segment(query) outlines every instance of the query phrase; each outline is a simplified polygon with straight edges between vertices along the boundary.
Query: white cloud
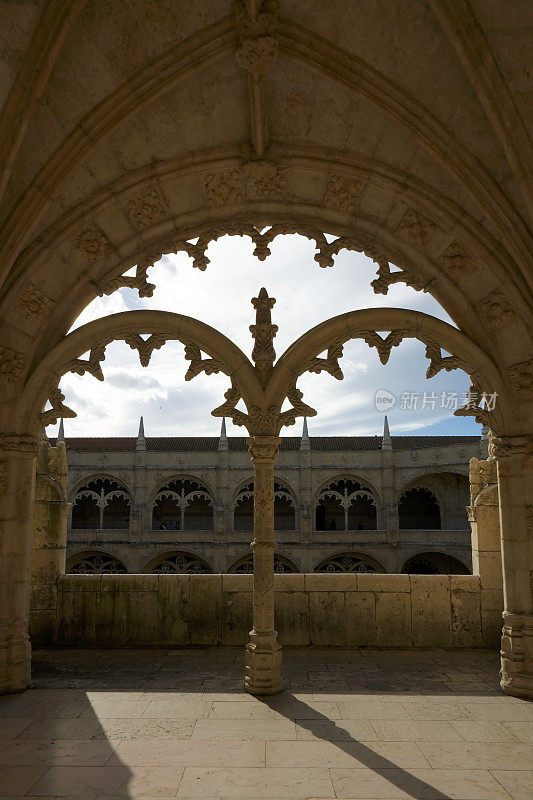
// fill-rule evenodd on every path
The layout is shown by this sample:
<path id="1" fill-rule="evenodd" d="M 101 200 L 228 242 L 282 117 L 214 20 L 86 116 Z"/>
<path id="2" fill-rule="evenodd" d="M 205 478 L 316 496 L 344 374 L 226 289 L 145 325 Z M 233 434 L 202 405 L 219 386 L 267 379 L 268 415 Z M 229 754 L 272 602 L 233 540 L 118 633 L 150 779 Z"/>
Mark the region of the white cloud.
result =
<path id="1" fill-rule="evenodd" d="M 111 313 L 146 308 L 166 310 L 193 316 L 224 332 L 250 356 L 253 343 L 248 327 L 255 319 L 250 300 L 264 284 L 271 296 L 278 298 L 271 315 L 279 330 L 274 342 L 278 357 L 288 345 L 307 330 L 330 317 L 360 308 L 391 306 L 416 309 L 451 322 L 450 318 L 432 297 L 401 284 L 392 285 L 388 295 L 375 295 L 370 285 L 377 266 L 361 254 L 343 251 L 336 256 L 334 268 L 322 269 L 314 260 L 314 245 L 301 236 L 280 236 L 271 244 L 272 255 L 262 262 L 252 255 L 253 245 L 247 237 L 226 237 L 208 246 L 210 262 L 205 273 L 191 267 L 192 260 L 183 253 L 166 256 L 149 271 L 149 279 L 157 285 L 152 298 L 139 298 L 137 291 L 124 289 L 92 302 L 77 319 L 73 328 Z M 65 422 L 67 435 L 135 435 L 140 414 L 144 415 L 147 435 L 216 435 L 221 423 L 209 413 L 222 402 L 230 381 L 224 375 L 199 376 L 189 383 L 183 379 L 187 368 L 182 345 L 172 341 L 154 353 L 147 371 L 140 367 L 137 354 L 121 341 L 108 346 L 103 370 L 107 380 L 101 383 L 88 376 L 66 375 L 61 383 L 67 401 L 80 415 Z M 469 419 L 458 419 L 441 409 L 400 409 L 400 394 L 407 391 L 432 392 L 466 392 L 469 379 L 460 372 L 440 374 L 429 382 L 424 378 L 427 365 L 422 344 L 408 340 L 392 351 L 389 365 L 382 367 L 375 352 L 362 341 L 348 342 L 342 362 L 345 378 L 341 383 L 324 374 L 303 376 L 299 383 L 306 401 L 320 412 L 310 422 L 311 434 L 373 434 L 382 432 L 382 414 L 373 407 L 376 388 L 387 388 L 399 399 L 389 414 L 392 432 L 410 430 L 437 433 L 479 433 L 479 427 Z M 300 424 L 282 431 L 287 435 L 299 434 Z M 244 436 L 245 430 L 228 425 L 229 433 Z"/>

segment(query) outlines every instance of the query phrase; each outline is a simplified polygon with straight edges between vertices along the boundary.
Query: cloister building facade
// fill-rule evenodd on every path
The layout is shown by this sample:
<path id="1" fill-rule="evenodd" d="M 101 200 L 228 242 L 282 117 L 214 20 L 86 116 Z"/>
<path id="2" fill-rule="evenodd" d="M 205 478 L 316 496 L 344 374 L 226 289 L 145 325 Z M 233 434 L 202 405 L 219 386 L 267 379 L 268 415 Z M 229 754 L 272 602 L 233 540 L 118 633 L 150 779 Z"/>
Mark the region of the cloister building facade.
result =
<path id="1" fill-rule="evenodd" d="M 471 538 L 466 509 L 470 500 L 468 472 L 470 458 L 486 457 L 486 436 L 390 436 L 386 417 L 383 436 L 309 437 L 306 422 L 301 437 L 282 437 L 275 473 L 274 522 L 278 545 L 274 563 L 277 572 L 343 572 L 451 574 L 472 572 Z M 246 437 L 226 437 L 224 422 L 220 437 L 145 437 L 142 419 L 137 437 L 67 439 L 70 513 L 67 546 L 67 573 L 177 573 L 252 572 L 252 557 L 254 484 Z"/>

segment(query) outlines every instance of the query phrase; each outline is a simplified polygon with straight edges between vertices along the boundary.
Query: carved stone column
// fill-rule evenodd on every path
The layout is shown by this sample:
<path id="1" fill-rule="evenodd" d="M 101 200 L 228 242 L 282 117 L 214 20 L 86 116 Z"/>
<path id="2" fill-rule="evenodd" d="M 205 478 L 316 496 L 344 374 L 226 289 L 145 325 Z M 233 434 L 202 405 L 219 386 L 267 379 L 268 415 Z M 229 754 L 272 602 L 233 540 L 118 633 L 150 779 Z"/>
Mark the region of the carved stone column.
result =
<path id="1" fill-rule="evenodd" d="M 0 694 L 24 690 L 28 686 L 30 679 L 30 658 L 31 652 L 28 631 L 33 514 L 35 461 L 38 445 L 37 437 L 12 434 L 0 434 Z"/>
<path id="2" fill-rule="evenodd" d="M 473 574 L 480 576 L 482 619 L 482 632 L 484 646 L 498 646 L 501 634 L 501 616 L 503 609 L 503 586 L 499 506 L 496 459 L 492 457 L 486 460 L 470 459 L 470 482 L 471 504 L 468 508 L 468 516 L 471 527 L 472 557 Z"/>
<path id="3" fill-rule="evenodd" d="M 276 436 L 255 435 L 249 439 L 251 457 L 254 468 L 254 540 L 251 544 L 253 551 L 254 574 L 253 597 L 253 628 L 250 634 L 250 641 L 246 648 L 245 689 L 253 695 L 273 695 L 282 691 L 282 652 L 274 626 L 274 551 L 276 546 L 274 535 L 274 465 L 280 439 Z"/>
<path id="4" fill-rule="evenodd" d="M 32 645 L 37 646 L 48 645 L 54 642 L 57 608 L 58 589 L 57 584 L 58 576 L 65 574 L 67 534 L 67 523 L 70 505 L 66 500 L 67 480 L 67 459 L 65 442 L 60 440 L 54 448 L 50 446 L 47 440 L 43 439 L 39 448 L 36 472 L 34 512 L 29 629 Z"/>
<path id="5" fill-rule="evenodd" d="M 501 687 L 508 694 L 533 699 L 533 597 L 531 581 L 531 565 L 533 561 L 533 533 L 530 519 L 531 507 L 526 504 L 533 495 L 532 446 L 531 436 L 513 436 L 493 439 L 489 448 L 497 459 L 498 484 L 500 507 L 504 596 L 503 628 L 501 643 Z"/>

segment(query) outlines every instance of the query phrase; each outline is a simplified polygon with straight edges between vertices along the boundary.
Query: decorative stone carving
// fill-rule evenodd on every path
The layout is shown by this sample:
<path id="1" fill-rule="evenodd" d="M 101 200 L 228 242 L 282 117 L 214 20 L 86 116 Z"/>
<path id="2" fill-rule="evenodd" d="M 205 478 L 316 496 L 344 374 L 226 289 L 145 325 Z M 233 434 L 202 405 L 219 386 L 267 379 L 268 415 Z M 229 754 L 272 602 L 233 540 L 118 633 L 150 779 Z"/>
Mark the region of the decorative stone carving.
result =
<path id="1" fill-rule="evenodd" d="M 430 378 L 438 374 L 441 370 L 450 371 L 457 369 L 461 369 L 468 372 L 468 367 L 459 357 L 453 356 L 449 356 L 443 357 L 440 345 L 438 343 L 426 338 L 422 339 L 426 345 L 425 356 L 431 361 L 426 372 L 426 378 Z"/>
<path id="2" fill-rule="evenodd" d="M 26 318 L 30 319 L 38 317 L 45 317 L 49 315 L 55 306 L 55 301 L 47 296 L 42 290 L 36 288 L 34 284 L 30 282 L 24 287 L 17 300 L 15 308 L 21 310 Z"/>
<path id="3" fill-rule="evenodd" d="M 511 388 L 516 397 L 523 399 L 529 398 L 532 393 L 533 385 L 533 359 L 532 359 L 512 365 L 506 370 Z"/>
<path id="4" fill-rule="evenodd" d="M 356 211 L 363 182 L 359 180 L 340 175 L 330 175 L 326 187 L 324 195 L 324 204 L 337 210 L 347 211 L 352 213 Z"/>
<path id="5" fill-rule="evenodd" d="M 160 195 L 154 188 L 137 197 L 129 201 L 127 205 L 127 210 L 136 227 L 140 229 L 144 229 L 154 225 L 166 217 L 165 205 Z"/>
<path id="6" fill-rule="evenodd" d="M 232 169 L 224 171 L 208 174 L 205 178 L 206 199 L 208 205 L 212 207 L 219 207 L 238 204 L 244 201 L 245 197 L 244 182 L 244 176 L 241 169 Z"/>
<path id="7" fill-rule="evenodd" d="M 105 358 L 106 345 L 108 341 L 95 343 L 91 348 L 88 360 L 76 359 L 66 364 L 64 372 L 73 372 L 79 375 L 83 375 L 87 372 L 100 381 L 104 380 L 103 373 L 101 367 L 101 363 Z"/>
<path id="8" fill-rule="evenodd" d="M 502 291 L 499 288 L 489 293 L 483 300 L 478 303 L 481 314 L 489 325 L 494 328 L 500 327 L 512 321 L 516 316 L 513 308 Z"/>
<path id="9" fill-rule="evenodd" d="M 191 362 L 188 370 L 185 376 L 185 380 L 189 381 L 202 372 L 209 375 L 221 372 L 229 375 L 229 368 L 221 362 L 210 358 L 202 359 L 200 348 L 191 341 L 181 340 L 185 346 L 185 359 Z"/>
<path id="10" fill-rule="evenodd" d="M 111 250 L 111 245 L 107 237 L 100 228 L 94 224 L 80 234 L 76 239 L 76 246 L 91 262 L 95 262 L 107 255 Z"/>
<path id="11" fill-rule="evenodd" d="M 340 381 L 344 376 L 339 361 L 343 354 L 343 350 L 344 342 L 337 340 L 328 348 L 326 359 L 317 357 L 309 361 L 305 364 L 301 374 L 305 372 L 309 372 L 317 374 L 324 371 Z"/>
<path id="12" fill-rule="evenodd" d="M 427 245 L 432 235 L 437 229 L 437 225 L 432 221 L 414 209 L 408 209 L 397 226 L 396 231 L 400 236 L 416 245 L 421 246 Z"/>
<path id="13" fill-rule="evenodd" d="M 52 385 L 49 391 L 48 398 L 51 405 L 51 409 L 46 410 L 41 413 L 40 418 L 44 426 L 56 424 L 59 419 L 64 418 L 76 418 L 77 413 L 64 404 L 65 397 L 58 386 L 54 386 Z"/>
<path id="14" fill-rule="evenodd" d="M 0 380 L 4 382 L 14 382 L 19 378 L 23 371 L 25 364 L 25 359 L 23 354 L 8 347 L 0 346 Z"/>
<path id="15" fill-rule="evenodd" d="M 36 436 L 20 434 L 0 434 L 0 451 L 27 454 L 31 455 L 36 454 L 39 446 L 39 441 Z"/>
<path id="16" fill-rule="evenodd" d="M 457 283 L 464 272 L 467 272 L 474 268 L 474 262 L 472 254 L 464 244 L 458 241 L 454 241 L 436 258 L 437 264 L 441 267 L 444 272 L 453 282 Z"/>
<path id="17" fill-rule="evenodd" d="M 274 298 L 270 298 L 264 286 L 256 298 L 252 298 L 252 304 L 256 311 L 256 323 L 249 328 L 255 342 L 252 354 L 252 359 L 255 364 L 263 386 L 265 385 L 272 368 L 276 355 L 273 344 L 273 340 L 278 330 L 278 326 L 271 323 L 271 311 L 276 301 Z"/>
<path id="18" fill-rule="evenodd" d="M 388 290 L 391 284 L 402 282 L 418 291 L 428 292 L 426 286 L 412 271 L 405 268 L 391 271 L 389 261 L 381 255 L 376 254 L 375 256 L 371 256 L 379 266 L 377 273 L 378 277 L 371 282 L 371 286 L 376 294 L 388 294 Z M 365 250 L 365 254 L 370 256 L 369 252 Z"/>
<path id="19" fill-rule="evenodd" d="M 465 404 L 454 411 L 454 416 L 471 416 L 480 424 L 490 427 L 491 423 L 491 418 L 490 413 L 487 408 L 481 408 L 479 404 L 483 398 L 483 394 L 475 384 L 471 385 L 467 394 L 467 400 Z"/>
<path id="20" fill-rule="evenodd" d="M 286 173 L 274 163 L 266 160 L 249 161 L 244 167 L 244 175 L 246 187 L 246 193 L 250 199 L 283 199 L 286 195 Z"/>
<path id="21" fill-rule="evenodd" d="M 143 339 L 138 333 L 133 333 L 122 338 L 131 348 L 138 351 L 140 363 L 144 367 L 148 366 L 152 354 L 154 350 L 159 349 L 165 344 L 169 337 L 167 334 L 158 333 L 151 334 L 147 339 Z"/>
<path id="22" fill-rule="evenodd" d="M 278 52 L 277 31 L 277 18 L 278 4 L 277 0 L 264 0 L 260 3 L 257 15 L 253 19 L 249 13 L 245 0 L 238 0 L 235 4 L 235 17 L 239 40 L 239 46 L 236 53 L 237 61 L 240 67 L 255 75 L 263 74 L 272 67 L 276 60 Z"/>
<path id="23" fill-rule="evenodd" d="M 533 437 L 529 435 L 514 435 L 510 436 L 492 437 L 491 444 L 491 453 L 495 458 L 500 459 L 510 457 L 516 455 L 524 455 L 530 458 L 533 448 Z"/>

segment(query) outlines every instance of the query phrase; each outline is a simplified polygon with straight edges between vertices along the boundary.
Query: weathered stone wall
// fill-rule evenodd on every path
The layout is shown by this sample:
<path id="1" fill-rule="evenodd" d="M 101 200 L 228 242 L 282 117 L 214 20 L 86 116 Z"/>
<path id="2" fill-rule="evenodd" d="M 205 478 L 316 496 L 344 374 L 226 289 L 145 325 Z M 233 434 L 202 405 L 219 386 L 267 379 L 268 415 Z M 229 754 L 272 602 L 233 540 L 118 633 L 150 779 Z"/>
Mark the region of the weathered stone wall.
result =
<path id="1" fill-rule="evenodd" d="M 276 604 L 276 625 L 282 644 L 290 646 L 309 645 L 339 647 L 375 646 L 380 647 L 458 647 L 498 646 L 493 630 L 501 628 L 501 610 L 493 612 L 494 620 L 482 613 L 480 580 L 478 576 L 437 576 L 346 574 L 290 574 L 275 576 Z M 208 645 L 245 645 L 252 622 L 252 575 L 174 575 L 67 575 L 60 577 L 56 640 L 59 645 L 89 647 L 122 647 Z"/>

